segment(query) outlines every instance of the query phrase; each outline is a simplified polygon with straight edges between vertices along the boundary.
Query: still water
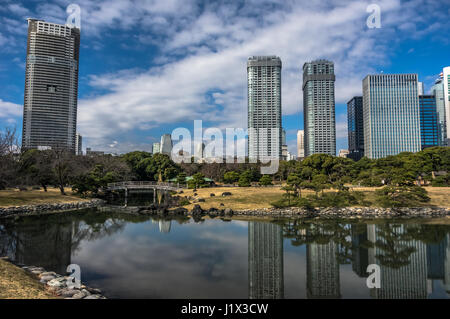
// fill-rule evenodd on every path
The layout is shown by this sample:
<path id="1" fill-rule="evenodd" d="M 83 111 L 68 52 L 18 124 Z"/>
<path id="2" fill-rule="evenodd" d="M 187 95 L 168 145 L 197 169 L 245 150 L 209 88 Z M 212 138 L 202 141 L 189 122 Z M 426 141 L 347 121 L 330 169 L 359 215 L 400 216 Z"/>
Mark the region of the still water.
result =
<path id="1" fill-rule="evenodd" d="M 424 224 L 417 221 L 381 221 L 371 222 L 335 220 L 324 221 L 312 220 L 278 220 L 274 222 L 226 220 L 217 219 L 198 222 L 189 219 L 163 220 L 113 213 L 104 213 L 90 210 L 75 213 L 22 218 L 17 221 L 0 221 L 0 255 L 6 255 L 22 264 L 39 266 L 63 274 L 68 264 L 78 264 L 81 268 L 82 281 L 89 286 L 102 289 L 108 298 L 450 298 L 450 224 Z M 368 264 L 379 264 L 381 271 L 381 289 L 368 289 L 366 283 Z"/>

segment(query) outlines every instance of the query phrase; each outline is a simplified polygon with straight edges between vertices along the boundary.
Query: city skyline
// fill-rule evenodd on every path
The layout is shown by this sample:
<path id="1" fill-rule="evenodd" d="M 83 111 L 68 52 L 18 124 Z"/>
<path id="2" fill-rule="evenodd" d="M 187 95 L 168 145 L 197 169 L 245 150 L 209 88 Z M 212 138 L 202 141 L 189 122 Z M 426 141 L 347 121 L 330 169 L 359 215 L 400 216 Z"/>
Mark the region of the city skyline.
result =
<path id="1" fill-rule="evenodd" d="M 444 66 L 448 66 L 445 51 L 449 44 L 442 38 L 449 26 L 439 13 L 447 9 L 437 1 L 420 7 L 427 22 L 419 21 L 414 8 L 409 8 L 396 1 L 382 1 L 383 17 L 381 29 L 368 29 L 365 23 L 367 17 L 366 4 L 322 7 L 313 5 L 307 8 L 282 6 L 273 10 L 274 16 L 285 16 L 285 21 L 278 20 L 262 28 L 243 10 L 237 11 L 236 22 L 248 35 L 220 47 L 220 41 L 208 42 L 213 50 L 201 50 L 209 38 L 204 29 L 215 19 L 226 26 L 222 32 L 212 31 L 219 40 L 227 40 L 234 35 L 223 15 L 215 14 L 217 7 L 208 7 L 197 11 L 198 3 L 189 3 L 183 12 L 161 4 L 165 10 L 144 8 L 142 16 L 173 18 L 175 14 L 182 16 L 194 12 L 193 19 L 181 27 L 185 29 L 184 36 L 196 28 L 201 32 L 198 40 L 190 38 L 183 40 L 152 25 L 148 36 L 144 32 L 142 19 L 135 16 L 126 22 L 135 27 L 136 38 L 127 36 L 130 32 L 122 22 L 113 24 L 114 15 L 131 9 L 127 1 L 120 10 L 116 7 L 112 8 L 112 15 L 98 20 L 103 2 L 93 3 L 85 0 L 80 5 L 82 9 L 82 54 L 80 60 L 80 88 L 79 123 L 84 147 L 118 153 L 139 149 L 150 150 L 163 133 L 171 132 L 176 126 L 191 127 L 193 119 L 204 118 L 206 126 L 229 127 L 245 127 L 246 100 L 245 83 L 242 67 L 248 57 L 257 54 L 278 54 L 284 63 L 282 100 L 283 120 L 290 152 L 296 154 L 296 131 L 302 128 L 302 95 L 298 90 L 301 79 L 300 70 L 303 62 L 318 58 L 326 58 L 336 63 L 336 100 L 337 150 L 347 148 L 346 102 L 353 96 L 361 94 L 361 78 L 370 73 L 418 73 L 427 94 Z M 3 21 L 8 14 L 8 28 L 1 30 L 0 43 L 8 40 L 9 46 L 0 52 L 3 62 L 0 83 L 6 84 L 0 90 L 0 126 L 17 126 L 20 134 L 24 70 L 25 17 L 36 17 L 50 22 L 65 23 L 65 6 L 51 1 L 46 8 L 35 4 L 6 2 L 0 17 Z M 309 22 L 309 28 L 328 36 L 312 38 L 298 18 L 303 18 Z M 307 18 L 315 12 L 330 21 L 321 26 Z M 195 84 L 185 82 L 184 69 L 195 68 Z M 165 49 L 176 44 L 181 53 L 177 58 Z M 341 44 L 338 30 L 345 26 L 347 36 Z M 440 24 L 440 32 L 426 28 L 431 22 Z M 304 38 L 308 45 L 298 45 L 290 38 Z M 222 9 L 235 13 L 236 7 L 217 4 Z M 159 43 L 149 42 L 152 35 L 166 40 Z M 270 8 L 262 7 L 255 14 L 259 18 Z M 388 19 L 402 11 L 401 20 Z M 173 89 L 179 83 L 183 89 L 175 93 Z M 414 25 L 415 31 L 412 35 L 409 23 Z M 396 37 L 395 43 L 390 42 L 393 32 Z M 247 21 L 252 22 L 251 27 L 243 27 Z M 336 12 L 342 13 L 339 20 L 335 18 Z M 281 32 L 293 27 L 292 33 Z M 190 46 L 195 49 L 190 53 L 186 49 Z M 433 48 L 432 53 L 423 48 Z M 170 94 L 164 94 L 170 86 Z M 148 92 L 142 96 L 137 92 Z"/>

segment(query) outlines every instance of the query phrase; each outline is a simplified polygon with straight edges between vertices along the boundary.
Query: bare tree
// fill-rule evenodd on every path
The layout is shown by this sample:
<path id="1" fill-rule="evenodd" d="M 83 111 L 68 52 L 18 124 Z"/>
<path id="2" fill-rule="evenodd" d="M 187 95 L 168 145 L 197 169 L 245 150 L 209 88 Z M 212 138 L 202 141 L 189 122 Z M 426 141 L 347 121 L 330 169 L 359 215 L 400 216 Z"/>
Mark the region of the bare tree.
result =
<path id="1" fill-rule="evenodd" d="M 20 154 L 20 150 L 16 132 L 16 128 L 7 128 L 0 132 L 0 190 L 9 187 L 16 186 L 19 181 L 18 178 L 18 158 Z"/>

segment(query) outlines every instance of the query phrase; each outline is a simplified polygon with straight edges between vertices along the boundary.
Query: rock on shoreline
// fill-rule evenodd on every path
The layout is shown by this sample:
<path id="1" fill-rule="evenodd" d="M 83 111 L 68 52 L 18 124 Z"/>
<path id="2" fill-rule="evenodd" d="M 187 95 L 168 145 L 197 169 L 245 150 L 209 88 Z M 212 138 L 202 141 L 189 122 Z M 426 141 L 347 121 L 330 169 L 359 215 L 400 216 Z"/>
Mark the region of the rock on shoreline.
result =
<path id="1" fill-rule="evenodd" d="M 20 216 L 41 214 L 50 212 L 50 213 L 62 211 L 69 211 L 83 209 L 92 208 L 97 207 L 102 205 L 106 202 L 98 198 L 93 200 L 81 202 L 67 203 L 42 204 L 36 205 L 31 205 L 12 207 L 4 208 L 0 208 L 0 218 L 15 216 Z"/>
<path id="2" fill-rule="evenodd" d="M 41 267 L 29 266 L 25 266 L 18 264 L 16 264 L 9 260 L 9 258 L 4 257 L 0 259 L 10 262 L 16 266 L 21 268 L 32 275 L 37 280 L 45 286 L 47 290 L 51 292 L 56 296 L 66 299 L 108 299 L 103 296 L 100 289 L 91 288 L 81 284 L 79 288 L 67 286 L 67 281 L 73 279 L 72 277 L 68 276 L 63 276 L 54 272 L 50 272 Z"/>
<path id="3" fill-rule="evenodd" d="M 203 209 L 198 203 L 190 212 L 187 208 L 180 207 L 173 209 L 164 208 L 144 207 L 136 208 L 132 213 L 143 215 L 153 215 L 162 217 L 181 216 L 190 216 L 198 218 L 203 216 L 216 217 L 246 216 L 249 217 L 268 217 L 291 218 L 314 218 L 318 217 L 325 218 L 397 218 L 414 218 L 418 217 L 423 218 L 441 217 L 450 216 L 450 208 L 429 207 L 407 208 L 385 208 L 363 207 L 329 208 L 315 208 L 311 209 L 299 208 L 282 208 L 284 209 L 269 208 L 253 210 L 239 210 L 235 211 L 229 208 L 217 208 Z"/>

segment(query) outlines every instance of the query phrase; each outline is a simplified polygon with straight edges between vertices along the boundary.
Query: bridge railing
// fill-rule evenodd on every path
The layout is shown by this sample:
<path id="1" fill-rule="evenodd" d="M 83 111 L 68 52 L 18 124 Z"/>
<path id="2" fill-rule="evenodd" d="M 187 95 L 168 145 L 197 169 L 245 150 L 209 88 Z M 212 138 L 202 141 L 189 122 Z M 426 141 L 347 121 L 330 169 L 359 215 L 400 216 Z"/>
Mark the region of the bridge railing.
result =
<path id="1" fill-rule="evenodd" d="M 141 187 L 150 186 L 156 186 L 165 187 L 176 188 L 180 188 L 177 184 L 171 183 L 156 182 L 146 181 L 125 181 L 127 182 L 109 183 L 107 185 L 108 188 L 127 187 L 136 187 L 143 186 Z"/>

